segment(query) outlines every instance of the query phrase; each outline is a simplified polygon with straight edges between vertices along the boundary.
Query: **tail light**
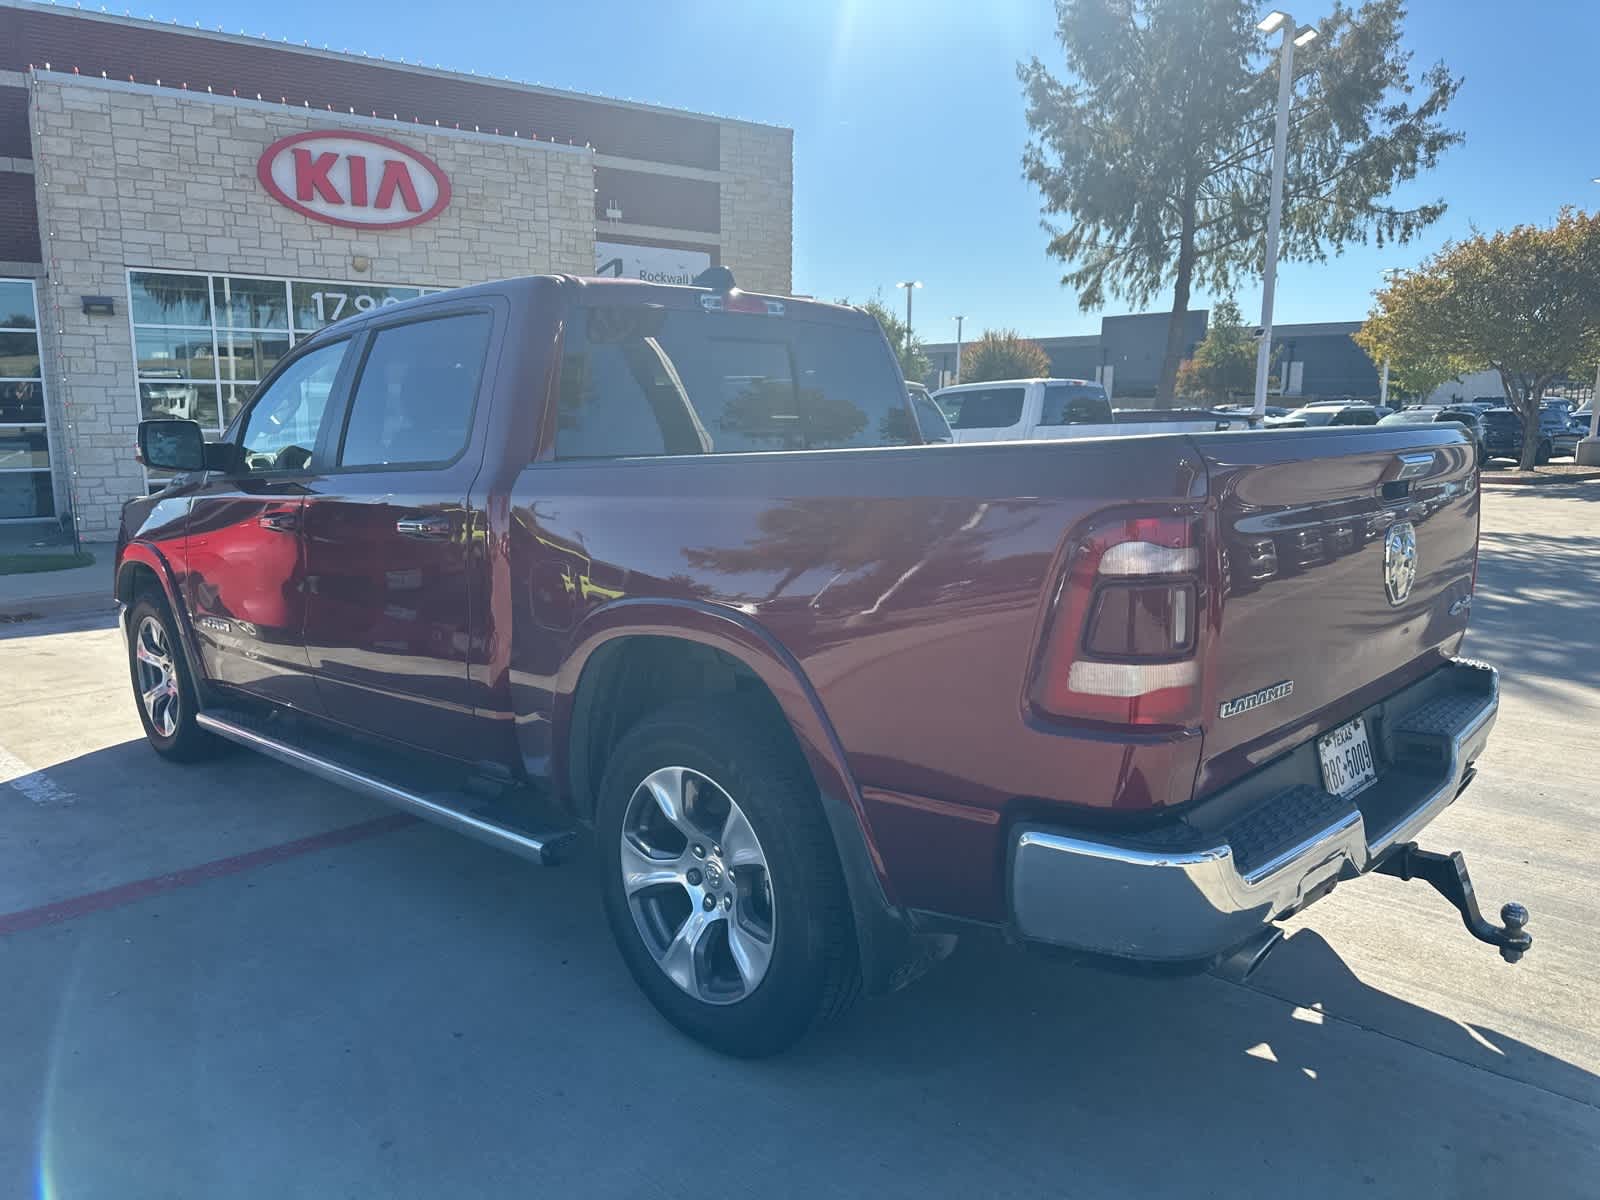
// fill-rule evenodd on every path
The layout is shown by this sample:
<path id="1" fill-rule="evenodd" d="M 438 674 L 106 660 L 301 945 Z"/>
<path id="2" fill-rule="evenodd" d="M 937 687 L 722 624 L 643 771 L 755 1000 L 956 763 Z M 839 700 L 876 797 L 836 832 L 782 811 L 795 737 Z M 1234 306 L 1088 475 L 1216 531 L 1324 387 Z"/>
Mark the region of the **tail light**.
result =
<path id="1" fill-rule="evenodd" d="M 1054 716 L 1127 725 L 1181 725 L 1193 723 L 1199 716 L 1200 670 L 1196 652 L 1200 615 L 1202 563 L 1198 517 L 1187 515 L 1117 515 L 1098 519 L 1076 538 L 1067 560 L 1032 695 L 1034 706 Z"/>

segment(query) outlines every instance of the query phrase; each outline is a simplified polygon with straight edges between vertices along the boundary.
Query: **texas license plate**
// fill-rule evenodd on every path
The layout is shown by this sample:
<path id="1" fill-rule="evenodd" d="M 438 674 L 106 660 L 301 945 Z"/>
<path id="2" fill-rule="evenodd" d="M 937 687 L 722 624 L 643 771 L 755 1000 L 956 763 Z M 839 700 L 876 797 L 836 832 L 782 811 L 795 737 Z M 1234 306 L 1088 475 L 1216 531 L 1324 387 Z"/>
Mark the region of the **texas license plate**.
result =
<path id="1" fill-rule="evenodd" d="M 1353 796 L 1376 780 L 1376 770 L 1364 719 L 1356 718 L 1318 739 L 1317 744 L 1325 788 L 1328 792 L 1341 797 Z"/>

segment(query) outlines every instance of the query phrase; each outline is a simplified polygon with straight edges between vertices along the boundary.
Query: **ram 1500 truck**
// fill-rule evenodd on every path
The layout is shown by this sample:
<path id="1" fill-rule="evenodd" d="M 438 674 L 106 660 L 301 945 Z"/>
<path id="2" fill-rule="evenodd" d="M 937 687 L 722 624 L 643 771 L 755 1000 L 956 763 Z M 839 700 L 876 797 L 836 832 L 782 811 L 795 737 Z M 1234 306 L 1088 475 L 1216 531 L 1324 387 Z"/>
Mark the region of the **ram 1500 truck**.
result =
<path id="1" fill-rule="evenodd" d="M 1419 851 L 1412 839 L 1469 784 L 1497 712 L 1496 672 L 1458 658 L 1475 581 L 1479 495 L 1471 445 L 1449 427 L 1181 434 L 1054 442 L 923 446 L 892 351 L 870 315 L 846 307 L 744 293 L 716 269 L 703 287 L 532 277 L 441 293 L 355 317 L 300 341 L 212 444 L 187 420 L 147 420 L 138 434 L 145 465 L 179 472 L 163 490 L 125 506 L 115 574 L 137 707 L 151 745 L 172 760 L 243 744 L 549 866 L 590 838 L 609 922 L 630 972 L 667 1019 L 715 1048 L 749 1056 L 778 1050 L 855 998 L 904 984 L 948 951 L 959 931 L 983 927 L 1099 960 L 1242 971 L 1267 951 L 1280 920 L 1370 870 L 1425 879 L 1454 901 L 1470 930 L 1514 960 L 1528 944 L 1525 913 L 1508 905 L 1498 926 L 1478 914 L 1460 857 Z"/>

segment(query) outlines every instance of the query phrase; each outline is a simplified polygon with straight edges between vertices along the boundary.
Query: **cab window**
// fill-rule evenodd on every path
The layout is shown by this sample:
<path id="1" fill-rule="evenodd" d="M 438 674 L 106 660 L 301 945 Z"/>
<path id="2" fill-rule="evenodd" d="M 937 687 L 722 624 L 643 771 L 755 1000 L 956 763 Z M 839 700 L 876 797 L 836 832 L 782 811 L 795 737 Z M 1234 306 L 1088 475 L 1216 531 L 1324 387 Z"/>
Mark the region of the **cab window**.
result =
<path id="1" fill-rule="evenodd" d="M 486 311 L 457 314 L 381 328 L 374 335 L 353 391 L 339 462 L 344 467 L 443 465 L 455 459 L 466 446 L 492 326 L 492 317 Z"/>
<path id="2" fill-rule="evenodd" d="M 1011 386 L 941 393 L 936 399 L 954 430 L 1004 428 L 1013 426 L 1021 421 L 1026 389 L 1020 386 Z"/>
<path id="3" fill-rule="evenodd" d="M 1111 409 L 1102 387 L 1094 384 L 1046 384 L 1040 421 L 1040 426 L 1054 426 L 1078 424 L 1109 424 L 1113 422 Z"/>
<path id="4" fill-rule="evenodd" d="M 240 462 L 243 473 L 252 474 L 276 471 L 301 471 L 315 468 L 314 453 L 328 401 L 349 345 L 347 339 L 316 348 L 293 360 L 256 398 L 244 422 L 240 442 Z"/>

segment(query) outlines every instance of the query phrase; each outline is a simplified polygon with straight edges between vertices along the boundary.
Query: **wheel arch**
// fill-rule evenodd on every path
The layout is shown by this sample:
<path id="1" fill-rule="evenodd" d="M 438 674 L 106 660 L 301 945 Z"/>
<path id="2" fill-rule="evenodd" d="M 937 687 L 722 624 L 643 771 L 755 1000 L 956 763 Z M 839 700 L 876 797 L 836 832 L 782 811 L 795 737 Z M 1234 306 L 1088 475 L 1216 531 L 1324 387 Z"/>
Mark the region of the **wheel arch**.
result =
<path id="1" fill-rule="evenodd" d="M 906 914 L 897 905 L 839 739 L 802 667 L 780 643 L 754 622 L 727 609 L 691 601 L 623 600 L 598 609 L 575 633 L 557 679 L 552 716 L 553 780 L 564 802 L 585 821 L 592 816 L 597 777 L 596 759 L 652 707 L 633 696 L 636 709 L 611 718 L 614 728 L 607 729 L 601 709 L 629 678 L 630 655 L 679 655 L 679 663 L 701 660 L 711 672 L 728 671 L 737 687 L 755 688 L 788 730 L 811 773 L 843 869 L 856 925 L 863 981 L 869 992 L 887 991 L 911 980 L 948 948 L 914 932 Z M 642 688 L 646 701 L 653 693 L 681 699 L 684 691 L 646 682 Z"/>
<path id="2" fill-rule="evenodd" d="M 181 591 L 170 563 L 158 550 L 142 543 L 134 542 L 125 547 L 114 581 L 114 595 L 121 605 L 122 619 L 125 623 L 127 613 L 142 592 L 152 590 L 158 593 L 172 615 L 189 673 L 198 693 L 206 681 L 186 606 L 181 601 Z"/>

